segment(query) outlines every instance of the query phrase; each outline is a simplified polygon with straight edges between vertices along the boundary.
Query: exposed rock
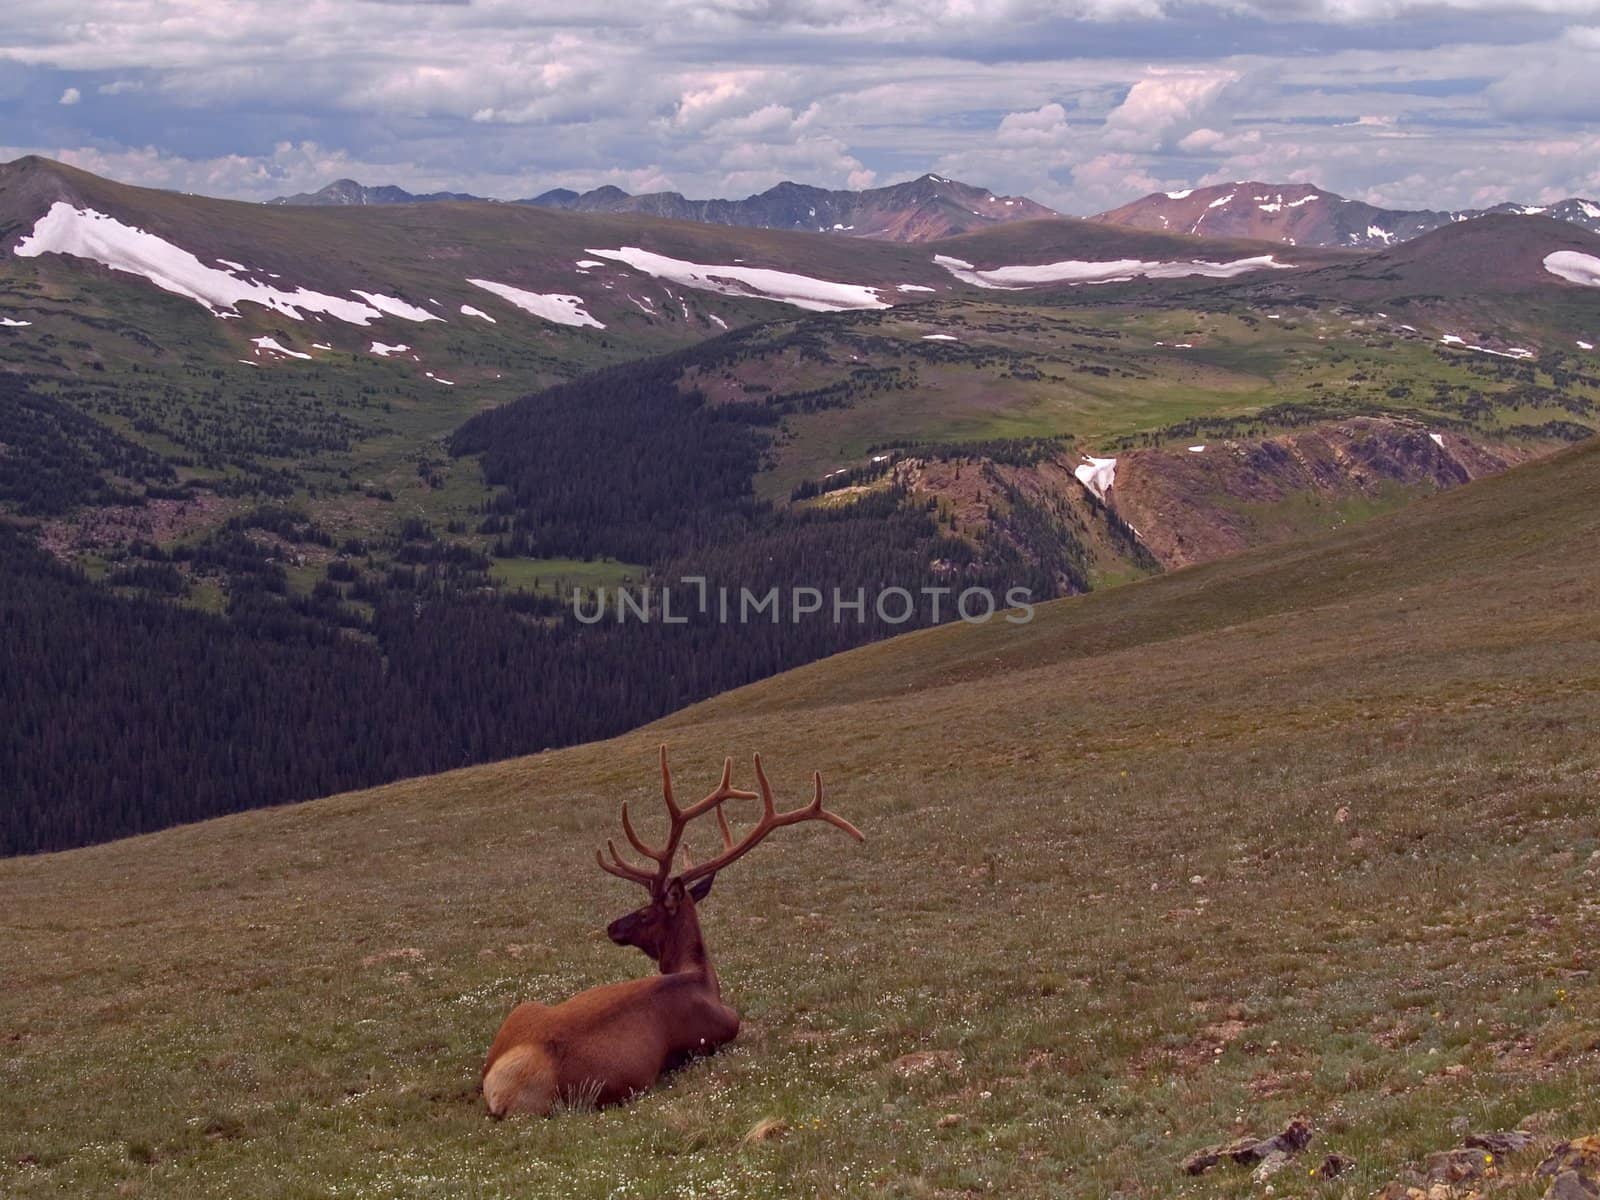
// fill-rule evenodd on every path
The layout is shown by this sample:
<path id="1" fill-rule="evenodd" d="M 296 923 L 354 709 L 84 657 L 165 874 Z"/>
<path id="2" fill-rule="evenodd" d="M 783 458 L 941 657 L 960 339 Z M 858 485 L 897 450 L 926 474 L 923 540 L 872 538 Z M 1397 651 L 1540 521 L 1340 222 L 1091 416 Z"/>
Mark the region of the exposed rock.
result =
<path id="1" fill-rule="evenodd" d="M 1264 1183 L 1290 1164 L 1290 1156 L 1282 1151 L 1272 1151 L 1263 1159 L 1252 1175 L 1253 1180 L 1258 1183 Z"/>
<path id="2" fill-rule="evenodd" d="M 1334 1179 L 1353 1169 L 1356 1164 L 1354 1160 L 1340 1154 L 1334 1153 L 1326 1156 L 1316 1172 L 1322 1179 Z"/>
<path id="3" fill-rule="evenodd" d="M 1527 1149 L 1533 1144 L 1534 1139 L 1531 1133 L 1520 1130 L 1479 1134 L 1471 1134 L 1464 1139 L 1463 1146 L 1482 1149 L 1490 1152 L 1497 1156 L 1503 1156 L 1518 1153 Z"/>
<path id="4" fill-rule="evenodd" d="M 1482 1149 L 1463 1146 L 1431 1154 L 1427 1157 L 1425 1165 L 1426 1177 L 1430 1183 L 1456 1184 L 1481 1179 L 1492 1162 L 1492 1153 Z"/>
<path id="5" fill-rule="evenodd" d="M 1282 1132 L 1270 1138 L 1256 1142 L 1242 1150 L 1229 1152 L 1234 1162 L 1244 1165 L 1260 1161 L 1274 1153 L 1282 1153 L 1288 1156 L 1296 1155 L 1306 1148 L 1312 1137 L 1309 1125 L 1302 1120 L 1294 1120 Z"/>
<path id="6" fill-rule="evenodd" d="M 1224 1157 L 1239 1166 L 1255 1166 L 1276 1155 L 1281 1155 L 1285 1161 L 1300 1153 L 1311 1141 L 1311 1129 L 1305 1121 L 1294 1120 L 1281 1133 L 1265 1139 L 1248 1136 L 1199 1151 L 1184 1162 L 1182 1170 L 1191 1175 L 1199 1175 L 1217 1165 Z"/>
<path id="7" fill-rule="evenodd" d="M 1569 1171 L 1577 1171 L 1593 1177 L 1600 1176 L 1600 1135 L 1592 1135 L 1559 1143 L 1537 1169 L 1536 1174 L 1540 1176 L 1554 1176 Z"/>
<path id="8" fill-rule="evenodd" d="M 1545 1200 L 1600 1200 L 1600 1187 L 1588 1176 L 1578 1171 L 1566 1170 L 1555 1176 L 1545 1194 Z"/>
<path id="9" fill-rule="evenodd" d="M 1221 1161 L 1222 1153 L 1222 1147 L 1212 1147 L 1198 1152 L 1184 1161 L 1183 1168 L 1185 1173 L 1191 1175 L 1201 1175 L 1215 1166 Z"/>
<path id="10" fill-rule="evenodd" d="M 1491 441 L 1477 434 L 1453 434 L 1448 454 L 1430 440 L 1428 427 L 1403 417 L 1354 417 L 1260 437 L 1223 439 L 1197 455 L 1180 446 L 1131 449 L 1119 454 L 1112 508 L 1139 532 L 1141 542 L 1168 569 L 1205 561 L 1307 532 L 1301 507 L 1285 508 L 1283 502 L 1295 497 L 1312 501 L 1330 528 L 1342 522 L 1340 503 L 1353 497 L 1379 498 L 1401 487 L 1418 494 L 1445 490 L 1523 462 L 1548 449 L 1532 441 Z"/>

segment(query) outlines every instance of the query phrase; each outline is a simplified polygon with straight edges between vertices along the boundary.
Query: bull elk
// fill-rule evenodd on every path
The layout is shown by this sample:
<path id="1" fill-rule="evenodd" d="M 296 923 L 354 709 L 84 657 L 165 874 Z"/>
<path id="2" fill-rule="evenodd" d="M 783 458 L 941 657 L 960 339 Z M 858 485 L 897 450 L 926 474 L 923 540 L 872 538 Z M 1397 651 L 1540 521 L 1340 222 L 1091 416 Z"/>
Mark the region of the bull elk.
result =
<path id="1" fill-rule="evenodd" d="M 637 947 L 659 965 L 659 975 L 592 988 L 552 1007 L 529 1001 L 516 1007 L 502 1025 L 490 1049 L 482 1073 L 482 1091 L 489 1111 L 495 1118 L 518 1113 L 547 1114 L 558 1100 L 609 1105 L 652 1087 L 664 1070 L 734 1040 L 740 1027 L 740 1014 L 722 1002 L 719 982 L 702 937 L 695 906 L 706 899 L 717 872 L 743 856 L 778 828 L 813 820 L 825 821 L 861 841 L 864 836 L 849 822 L 825 808 L 821 773 L 813 773 L 814 797 L 802 807 L 779 813 L 759 753 L 754 759 L 759 795 L 731 787 L 733 759 L 726 759 L 719 785 L 701 800 L 681 809 L 675 799 L 665 745 L 660 748 L 662 787 L 669 825 L 665 843 L 658 848 L 646 843 L 634 829 L 626 802 L 621 807 L 621 827 L 633 849 L 654 863 L 654 869 L 640 867 L 619 853 L 613 840 L 595 854 L 601 869 L 648 888 L 649 903 L 611 923 L 607 931 L 614 944 Z M 695 865 L 682 840 L 691 821 L 714 811 L 724 848 L 714 857 Z M 722 806 L 729 800 L 762 800 L 763 812 L 755 825 L 737 841 Z M 674 875 L 673 863 L 681 857 L 683 868 Z"/>

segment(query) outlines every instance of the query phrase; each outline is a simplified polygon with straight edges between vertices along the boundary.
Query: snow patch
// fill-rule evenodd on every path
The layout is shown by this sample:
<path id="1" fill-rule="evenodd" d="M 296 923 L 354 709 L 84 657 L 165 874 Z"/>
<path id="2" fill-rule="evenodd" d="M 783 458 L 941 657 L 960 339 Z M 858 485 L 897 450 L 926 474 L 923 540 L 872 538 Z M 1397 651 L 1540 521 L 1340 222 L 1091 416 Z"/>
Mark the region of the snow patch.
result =
<path id="1" fill-rule="evenodd" d="M 1207 447 L 1203 444 L 1190 446 L 1186 449 L 1191 453 L 1203 453 Z"/>
<path id="2" fill-rule="evenodd" d="M 289 291 L 247 280 L 205 264 L 193 254 L 157 236 L 90 209 L 76 209 L 66 201 L 57 201 L 36 223 L 33 232 L 18 243 L 15 252 L 19 257 L 37 257 L 50 252 L 90 260 L 117 271 L 139 275 L 162 289 L 197 302 L 217 316 L 237 316 L 237 306 L 244 302 L 256 303 L 297 321 L 307 312 L 324 313 L 351 324 L 365 326 L 385 315 L 378 307 L 359 301 L 299 288 Z"/>
<path id="3" fill-rule="evenodd" d="M 616 260 L 652 276 L 688 287 L 729 295 L 785 302 L 809 311 L 826 312 L 860 309 L 883 309 L 890 306 L 879 297 L 877 288 L 828 281 L 774 269 L 700 264 L 653 253 L 637 247 L 623 247 L 613 250 L 586 249 L 586 253 Z"/>
<path id="4" fill-rule="evenodd" d="M 901 284 L 897 286 L 897 291 L 904 293 L 932 293 L 937 290 L 930 286 L 910 284 Z"/>
<path id="5" fill-rule="evenodd" d="M 497 324 L 496 319 L 478 308 L 464 304 L 459 307 L 461 315 L 479 318 L 492 324 Z"/>
<path id="6" fill-rule="evenodd" d="M 575 267 L 585 270 L 598 267 L 602 267 L 606 264 L 602 261 L 589 259 L 576 260 Z"/>
<path id="7" fill-rule="evenodd" d="M 1557 251 L 1546 256 L 1542 263 L 1548 272 L 1570 282 L 1585 286 L 1600 287 L 1600 257 L 1575 251 Z"/>
<path id="8" fill-rule="evenodd" d="M 421 308 L 394 297 L 352 289 L 354 295 L 360 296 L 380 312 L 414 322 L 443 321 L 440 317 Z"/>
<path id="9" fill-rule="evenodd" d="M 435 375 L 431 372 L 425 372 L 426 377 L 436 382 L 446 386 L 455 386 L 454 382 Z"/>
<path id="10" fill-rule="evenodd" d="M 257 348 L 256 352 L 258 356 L 263 350 L 291 358 L 303 360 L 309 360 L 313 357 L 307 353 L 295 351 L 283 346 L 275 339 L 269 336 L 263 336 L 251 340 Z"/>
<path id="11" fill-rule="evenodd" d="M 564 294 L 542 294 L 483 279 L 471 278 L 468 282 L 499 296 L 519 308 L 541 318 L 563 326 L 605 328 L 604 324 L 585 311 L 582 297 Z"/>
<path id="12" fill-rule="evenodd" d="M 1271 254 L 1225 262 L 1194 260 L 1183 262 L 1167 262 L 1127 259 L 1096 262 L 1069 260 L 1046 264 L 977 269 L 969 263 L 943 255 L 935 255 L 934 262 L 962 281 L 984 288 L 1011 290 L 1053 283 L 1096 284 L 1128 281 L 1137 276 L 1155 279 L 1169 279 L 1197 275 L 1225 279 L 1260 269 L 1292 269 L 1292 264 L 1279 264 Z"/>
<path id="13" fill-rule="evenodd" d="M 0 318 L 0 327 L 16 328 L 27 327 L 33 323 L 27 321 L 17 320 L 10 318 Z"/>
<path id="14" fill-rule="evenodd" d="M 1207 208 L 1214 209 L 1224 206 L 1233 200 L 1237 193 L 1229 193 L 1229 194 L 1211 202 Z"/>
<path id="15" fill-rule="evenodd" d="M 1107 493 L 1114 485 L 1115 471 L 1118 459 L 1112 458 L 1100 458 L 1084 455 L 1084 462 L 1074 468 L 1074 475 L 1082 484 L 1104 502 Z"/>
<path id="16" fill-rule="evenodd" d="M 1594 344 L 1581 340 L 1577 340 L 1576 344 L 1578 348 L 1588 351 L 1594 350 Z M 25 321 L 21 324 L 27 324 Z"/>
<path id="17" fill-rule="evenodd" d="M 1172 200 L 1182 200 L 1193 194 L 1194 189 L 1190 188 L 1176 191 L 1170 191 L 1165 193 L 1166 197 Z"/>
<path id="18" fill-rule="evenodd" d="M 1446 334 L 1440 338 L 1440 342 L 1446 345 L 1458 347 L 1477 352 L 1520 361 L 1537 357 L 1534 351 L 1524 348 L 1512 347 L 1502 351 L 1475 344 L 1470 344 L 1458 335 Z"/>
<path id="19" fill-rule="evenodd" d="M 720 317 L 714 314 L 707 314 L 708 320 L 716 325 L 721 329 L 725 331 L 729 328 L 726 322 Z"/>
<path id="20" fill-rule="evenodd" d="M 370 347 L 370 353 L 385 358 L 408 351 L 410 347 L 403 344 L 389 345 L 375 340 Z"/>
<path id="21" fill-rule="evenodd" d="M 923 336 L 921 340 L 948 341 L 954 342 L 960 339 L 954 335 L 942 333 L 936 333 Z"/>
<path id="22" fill-rule="evenodd" d="M 1441 434 L 1430 432 L 1428 436 L 1435 444 L 1441 448 L 1444 448 L 1444 440 Z"/>
<path id="23" fill-rule="evenodd" d="M 1369 225 L 1366 233 L 1368 238 L 1383 242 L 1385 245 L 1392 244 L 1395 239 L 1395 235 L 1391 232 L 1383 229 L 1375 225 Z"/>

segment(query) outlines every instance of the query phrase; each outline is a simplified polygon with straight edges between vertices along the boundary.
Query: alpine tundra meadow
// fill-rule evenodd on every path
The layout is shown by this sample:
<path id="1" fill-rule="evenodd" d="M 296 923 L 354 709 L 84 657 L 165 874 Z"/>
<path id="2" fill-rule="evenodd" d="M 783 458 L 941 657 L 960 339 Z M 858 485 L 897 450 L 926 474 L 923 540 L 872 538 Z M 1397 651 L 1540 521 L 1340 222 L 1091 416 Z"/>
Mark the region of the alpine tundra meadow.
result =
<path id="1" fill-rule="evenodd" d="M 0 1197 L 1014 1198 L 1597 1200 L 1600 1188 L 1600 73 L 1597 0 L 1159 0 L 578 3 L 234 0 L 18 0 L 0 14 Z"/>

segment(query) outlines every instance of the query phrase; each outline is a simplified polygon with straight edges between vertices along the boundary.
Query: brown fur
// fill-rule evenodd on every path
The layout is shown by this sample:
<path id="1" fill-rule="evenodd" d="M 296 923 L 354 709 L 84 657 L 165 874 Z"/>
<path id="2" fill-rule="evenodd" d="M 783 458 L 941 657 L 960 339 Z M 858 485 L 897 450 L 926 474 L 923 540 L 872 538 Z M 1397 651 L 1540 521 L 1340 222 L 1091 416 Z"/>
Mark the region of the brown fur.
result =
<path id="1" fill-rule="evenodd" d="M 482 1074 L 482 1090 L 490 1115 L 548 1114 L 558 1100 L 603 1105 L 621 1102 L 653 1085 L 663 1071 L 689 1057 L 713 1050 L 738 1036 L 739 1014 L 721 1002 L 719 983 L 705 951 L 692 898 L 679 886 L 674 893 L 613 924 L 613 938 L 627 922 L 626 937 L 661 963 L 661 975 L 595 987 L 552 1007 L 528 1001 L 516 1007 L 503 1023 L 489 1051 Z"/>

